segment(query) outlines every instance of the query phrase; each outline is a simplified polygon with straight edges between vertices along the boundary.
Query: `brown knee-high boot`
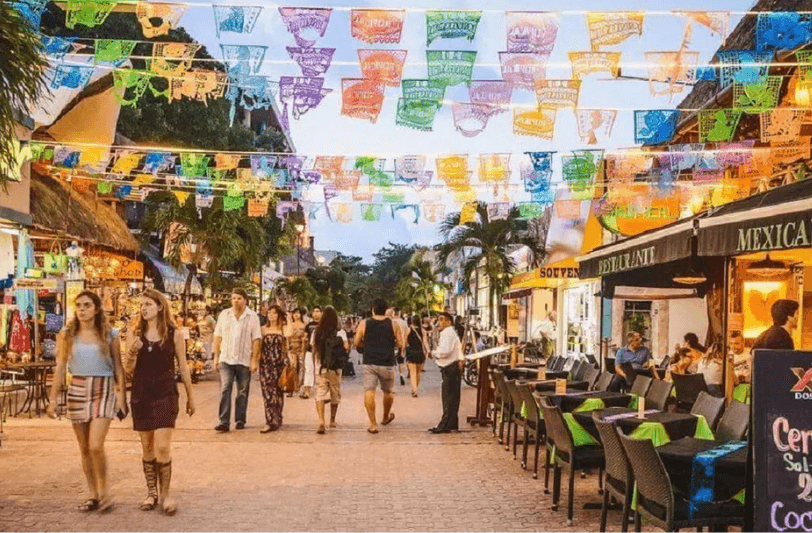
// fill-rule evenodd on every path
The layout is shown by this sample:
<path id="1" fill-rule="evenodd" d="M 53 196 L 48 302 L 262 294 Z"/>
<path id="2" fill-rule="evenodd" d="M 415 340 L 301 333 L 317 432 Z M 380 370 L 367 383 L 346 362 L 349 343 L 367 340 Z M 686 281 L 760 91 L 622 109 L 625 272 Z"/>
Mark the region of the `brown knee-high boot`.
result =
<path id="1" fill-rule="evenodd" d="M 147 486 L 147 499 L 141 505 L 141 510 L 148 511 L 153 510 L 156 506 L 158 502 L 158 483 L 156 465 L 157 461 L 153 459 L 152 461 L 142 461 L 145 478 Z M 151 497 L 152 499 L 152 503 L 147 502 Z"/>
<path id="2" fill-rule="evenodd" d="M 167 506 L 166 499 L 166 495 L 169 494 L 172 470 L 172 465 L 171 460 L 166 463 L 156 463 L 160 488 L 160 495 L 164 513 L 168 515 L 174 515 L 177 509 L 173 502 Z"/>

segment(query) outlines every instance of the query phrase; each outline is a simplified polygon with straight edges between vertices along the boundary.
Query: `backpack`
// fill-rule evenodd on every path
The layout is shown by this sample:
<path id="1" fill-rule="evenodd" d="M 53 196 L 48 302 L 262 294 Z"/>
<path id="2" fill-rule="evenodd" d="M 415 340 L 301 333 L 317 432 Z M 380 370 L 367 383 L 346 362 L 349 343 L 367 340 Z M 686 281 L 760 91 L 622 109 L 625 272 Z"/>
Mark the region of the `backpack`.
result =
<path id="1" fill-rule="evenodd" d="M 344 347 L 344 341 L 336 335 L 328 336 L 324 341 L 324 347 L 321 359 L 321 369 L 334 370 L 343 370 L 345 364 L 349 359 L 349 354 Z"/>

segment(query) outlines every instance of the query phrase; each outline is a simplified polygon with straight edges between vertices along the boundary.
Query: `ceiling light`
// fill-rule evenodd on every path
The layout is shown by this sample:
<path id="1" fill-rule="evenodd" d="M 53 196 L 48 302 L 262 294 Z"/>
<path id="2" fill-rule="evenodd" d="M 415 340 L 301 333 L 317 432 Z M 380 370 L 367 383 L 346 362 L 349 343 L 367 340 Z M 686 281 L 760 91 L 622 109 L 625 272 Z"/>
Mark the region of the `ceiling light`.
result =
<path id="1" fill-rule="evenodd" d="M 783 262 L 772 260 L 768 253 L 764 260 L 755 262 L 749 265 L 747 269 L 748 274 L 752 274 L 762 277 L 773 277 L 783 275 L 788 271 L 788 267 Z"/>
<path id="2" fill-rule="evenodd" d="M 675 283 L 686 285 L 698 285 L 703 283 L 707 281 L 707 277 L 701 273 L 697 273 L 692 267 L 688 271 L 682 274 L 677 274 L 672 278 Z"/>

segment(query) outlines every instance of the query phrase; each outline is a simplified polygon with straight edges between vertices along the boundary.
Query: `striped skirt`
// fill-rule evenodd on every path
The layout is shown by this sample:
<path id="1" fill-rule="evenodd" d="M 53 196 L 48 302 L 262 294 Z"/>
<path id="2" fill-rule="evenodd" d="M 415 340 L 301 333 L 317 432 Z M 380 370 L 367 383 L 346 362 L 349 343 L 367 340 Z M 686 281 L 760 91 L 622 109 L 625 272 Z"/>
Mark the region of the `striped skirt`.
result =
<path id="1" fill-rule="evenodd" d="M 72 376 L 68 391 L 67 399 L 68 409 L 67 418 L 75 423 L 86 423 L 95 418 L 104 418 L 113 419 L 115 415 L 115 382 L 113 376 Z"/>

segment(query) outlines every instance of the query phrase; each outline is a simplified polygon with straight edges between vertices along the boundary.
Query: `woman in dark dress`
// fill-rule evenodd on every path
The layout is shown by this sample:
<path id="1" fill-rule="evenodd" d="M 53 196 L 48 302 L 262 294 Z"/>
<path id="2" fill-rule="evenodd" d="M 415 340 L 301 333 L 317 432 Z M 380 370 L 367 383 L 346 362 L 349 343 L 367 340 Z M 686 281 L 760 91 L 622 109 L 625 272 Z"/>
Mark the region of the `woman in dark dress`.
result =
<path id="1" fill-rule="evenodd" d="M 282 415 L 284 404 L 284 394 L 279 385 L 279 379 L 285 366 L 289 364 L 287 350 L 287 339 L 285 335 L 286 317 L 280 306 L 272 304 L 267 315 L 268 320 L 262 330 L 263 337 L 259 361 L 252 362 L 252 371 L 259 369 L 260 380 L 265 409 L 266 425 L 260 432 L 265 433 L 277 430 L 282 424 Z"/>
<path id="2" fill-rule="evenodd" d="M 141 510 L 149 511 L 160 505 L 166 515 L 174 515 L 178 507 L 170 496 L 171 466 L 171 445 L 172 433 L 179 410 L 174 368 L 178 368 L 185 387 L 187 399 L 186 412 L 190 417 L 195 411 L 191 379 L 186 360 L 185 342 L 182 334 L 172 320 L 167 299 L 159 291 L 147 290 L 142 294 L 141 315 L 128 341 L 128 347 L 124 361 L 124 369 L 129 374 L 133 374 L 131 400 L 134 430 L 139 432 L 142 445 L 142 462 L 147 485 L 147 498 L 141 503 Z"/>
<path id="3" fill-rule="evenodd" d="M 411 319 L 406 341 L 407 345 L 406 350 L 406 360 L 409 366 L 410 378 L 412 389 L 412 396 L 417 398 L 422 368 L 426 358 L 427 342 L 426 335 L 421 326 L 420 316 L 414 315 Z"/>

